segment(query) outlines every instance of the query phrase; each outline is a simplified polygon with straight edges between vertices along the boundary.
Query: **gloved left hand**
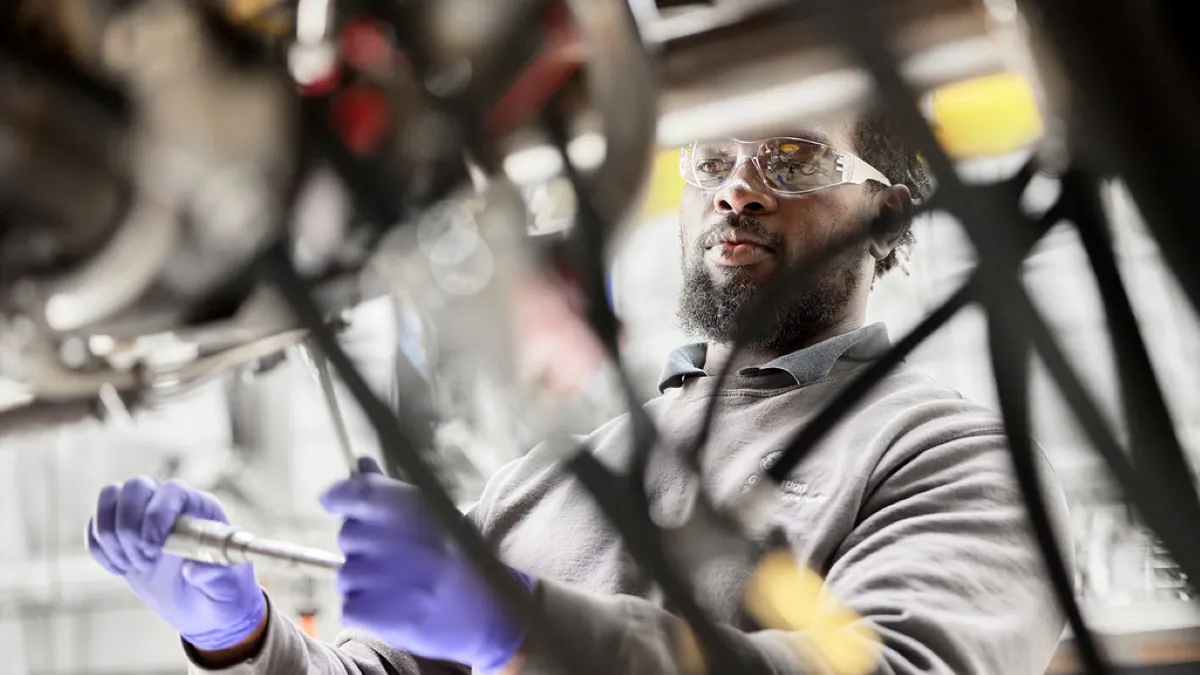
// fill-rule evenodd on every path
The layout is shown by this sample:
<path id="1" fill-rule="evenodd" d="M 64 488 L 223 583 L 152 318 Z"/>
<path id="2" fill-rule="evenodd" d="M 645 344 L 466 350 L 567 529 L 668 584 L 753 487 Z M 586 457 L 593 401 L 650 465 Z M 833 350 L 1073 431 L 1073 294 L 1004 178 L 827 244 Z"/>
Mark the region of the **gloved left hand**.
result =
<path id="1" fill-rule="evenodd" d="M 226 523 L 230 522 L 215 497 L 172 480 L 164 484 L 142 477 L 104 488 L 99 496 L 97 510 L 88 526 L 88 550 L 107 571 L 124 579 L 135 595 L 149 608 L 179 631 L 183 639 L 200 650 L 224 650 L 240 644 L 256 632 L 267 613 L 266 601 L 250 564 L 227 567 L 190 561 L 163 552 L 164 543 L 178 517 L 184 515 Z"/>
<path id="2" fill-rule="evenodd" d="M 343 625 L 372 633 L 397 648 L 422 657 L 462 663 L 492 674 L 501 670 L 518 654 L 524 640 L 524 632 L 493 597 L 492 592 L 426 511 L 416 488 L 384 476 L 375 462 L 365 458 L 359 461 L 361 473 L 335 485 L 320 498 L 325 510 L 345 518 L 337 543 L 347 560 L 338 574 L 338 589 L 343 599 Z M 534 579 L 514 570 L 514 575 L 532 592 Z"/>

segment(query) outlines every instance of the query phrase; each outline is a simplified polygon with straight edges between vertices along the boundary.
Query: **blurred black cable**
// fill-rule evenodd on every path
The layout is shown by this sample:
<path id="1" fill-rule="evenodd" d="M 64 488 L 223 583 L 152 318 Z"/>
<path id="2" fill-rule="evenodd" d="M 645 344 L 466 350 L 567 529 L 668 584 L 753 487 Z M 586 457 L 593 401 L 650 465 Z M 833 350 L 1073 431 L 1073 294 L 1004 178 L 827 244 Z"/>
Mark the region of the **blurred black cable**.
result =
<path id="1" fill-rule="evenodd" d="M 386 472 L 393 476 L 401 476 L 420 490 L 432 514 L 496 594 L 499 601 L 525 629 L 532 647 L 545 652 L 567 672 L 589 673 L 593 665 L 581 663 L 555 638 L 558 630 L 543 618 L 524 588 L 495 556 L 480 533 L 460 512 L 426 456 L 433 450 L 432 425 L 410 418 L 419 407 L 405 406 L 405 399 L 419 394 L 399 391 L 401 415 L 393 414 L 388 404 L 378 398 L 341 347 L 311 295 L 309 287 L 293 267 L 285 238 L 264 252 L 258 263 L 259 274 L 278 289 L 302 325 L 311 331 L 311 337 L 364 412 L 379 439 Z M 368 166 L 349 154 L 329 128 L 323 113 L 324 101 L 312 100 L 301 103 L 305 113 L 304 142 L 314 156 L 328 160 L 360 208 L 383 229 L 397 225 L 400 215 L 398 202 L 387 197 L 393 193 L 371 173 Z M 397 377 L 414 386 L 424 380 L 404 354 L 397 354 Z"/>
<path id="2" fill-rule="evenodd" d="M 726 675 L 771 672 L 759 655 L 738 650 L 720 630 L 700 605 L 689 582 L 666 553 L 661 530 L 652 520 L 648 511 L 640 506 L 628 481 L 615 475 L 601 464 L 584 445 L 568 462 L 567 467 L 592 495 L 604 514 L 619 530 L 636 562 L 649 572 L 662 591 L 669 606 L 687 623 L 706 657 L 709 675 Z"/>
<path id="3" fill-rule="evenodd" d="M 740 355 L 756 337 L 772 311 L 798 289 L 809 287 L 817 281 L 823 264 L 866 242 L 863 235 L 857 232 L 836 240 L 820 251 L 809 255 L 804 261 L 789 268 L 769 283 L 759 299 L 755 301 L 740 325 L 728 358 L 716 375 L 715 389 L 720 390 L 728 380 Z M 702 456 L 716 418 L 716 411 L 720 398 L 715 396 L 706 406 L 698 432 L 687 444 L 682 452 L 696 472 L 701 472 Z M 1027 163 L 1012 180 L 1026 180 L 1031 168 Z M 935 200 L 922 205 L 918 213 L 936 210 L 937 205 Z"/>
<path id="4" fill-rule="evenodd" d="M 553 101 L 544 121 L 544 125 L 563 162 L 564 170 L 576 196 L 577 208 L 576 221 L 567 241 L 568 262 L 579 277 L 586 303 L 585 311 L 587 322 L 605 350 L 615 370 L 630 419 L 632 449 L 629 473 L 633 497 L 643 510 L 650 508 L 645 486 L 646 472 L 651 454 L 659 437 L 657 428 L 642 405 L 622 360 L 619 342 L 620 324 L 606 292 L 606 264 L 609 242 L 606 237 L 616 229 L 603 222 L 601 211 L 594 203 L 588 180 L 575 167 L 569 155 L 566 120 L 559 115 L 557 107 Z"/>
<path id="5" fill-rule="evenodd" d="M 446 73 L 438 68 L 456 68 L 466 64 L 467 86 L 446 95 L 430 94 L 429 101 L 437 113 L 452 121 L 459 141 L 469 154 L 471 159 L 489 175 L 497 174 L 501 168 L 501 158 L 488 138 L 483 114 L 499 95 L 508 88 L 535 52 L 529 39 L 539 25 L 538 15 L 550 0 L 525 0 L 507 3 L 512 14 L 504 24 L 505 30 L 482 58 L 488 58 L 488 62 L 439 64 L 433 55 L 433 48 L 419 28 L 428 24 L 422 15 L 425 3 L 388 0 L 363 0 L 373 14 L 389 24 L 410 63 L 416 77 L 429 91 L 432 80 Z M 461 159 L 461 154 L 452 154 L 453 159 Z"/>
<path id="6" fill-rule="evenodd" d="M 1190 4 L 1143 0 L 1020 0 L 1034 32 L 1033 37 L 1042 57 L 1055 54 L 1065 76 L 1057 80 L 1051 67 L 1052 83 L 1068 89 L 1073 124 L 1082 129 L 1087 146 L 1074 149 L 1089 152 L 1089 160 L 1121 175 L 1145 217 L 1146 226 L 1159 243 L 1164 258 L 1180 282 L 1195 312 L 1200 313 L 1200 268 L 1193 259 L 1200 248 L 1200 228 L 1195 227 L 1195 196 L 1200 190 L 1200 95 L 1188 69 L 1197 67 L 1186 58 L 1194 49 L 1170 39 L 1179 35 L 1167 22 L 1173 18 L 1162 11 L 1167 4 L 1177 5 L 1180 11 Z M 1189 23 L 1182 28 L 1194 35 Z"/>
<path id="7" fill-rule="evenodd" d="M 562 156 L 568 177 L 576 189 L 579 212 L 571 248 L 571 259 L 583 283 L 588 306 L 588 322 L 612 359 L 629 408 L 632 437 L 632 461 L 624 481 L 605 467 L 583 446 L 568 463 L 568 467 L 593 496 L 606 516 L 622 534 L 635 560 L 647 571 L 663 591 L 669 603 L 689 625 L 708 657 L 712 673 L 752 672 L 765 670 L 765 664 L 747 661 L 755 656 L 741 653 L 726 638 L 695 599 L 694 591 L 666 553 L 660 528 L 652 521 L 646 487 L 649 459 L 659 436 L 653 422 L 640 404 L 621 362 L 617 337 L 618 321 L 604 291 L 605 233 L 614 229 L 605 227 L 599 211 L 592 202 L 586 180 L 576 171 L 566 151 L 565 129 L 559 120 L 550 118 L 546 125 Z M 862 232 L 856 232 L 813 256 L 813 264 L 797 265 L 770 285 L 742 324 L 742 333 L 736 343 L 744 346 L 756 337 L 761 317 L 770 313 L 779 302 L 795 292 L 796 284 L 814 284 L 824 262 L 864 244 Z M 696 477 L 702 481 L 697 452 L 687 456 L 696 458 Z M 711 423 L 714 406 L 709 406 L 707 423 Z"/>
<path id="8" fill-rule="evenodd" d="M 982 272 L 976 270 L 965 284 L 883 356 L 834 396 L 833 400 L 790 440 L 779 459 L 767 471 L 767 475 L 777 484 L 783 482 L 799 465 L 820 440 L 837 425 L 854 406 L 924 341 L 943 326 L 963 308 L 972 302 L 978 301 L 984 281 Z M 1024 237 L 1023 250 L 1028 251 L 1057 223 L 1061 221 L 1065 212 L 1064 201 L 1060 199 L 1030 227 L 1028 236 Z M 1001 184 L 998 191 L 1012 193 L 1012 185 Z M 990 187 L 974 189 L 997 191 Z"/>
<path id="9" fill-rule="evenodd" d="M 1200 522 L 1200 505 L 1191 494 L 1182 494 L 1170 489 L 1174 482 L 1151 481 L 1132 471 L 1130 463 L 1092 396 L 1087 392 L 1022 285 L 1009 283 L 1001 263 L 1017 258 L 1009 233 L 1014 222 L 1020 222 L 1016 206 L 991 199 L 986 195 L 971 195 L 963 186 L 954 167 L 921 114 L 916 99 L 894 66 L 893 54 L 869 14 L 851 12 L 851 4 L 826 0 L 825 7 L 845 40 L 872 73 L 883 97 L 892 105 L 897 121 L 922 151 L 939 182 L 940 198 L 949 210 L 959 217 L 969 238 L 983 255 L 981 265 L 988 275 L 984 280 L 984 304 L 1011 303 L 1014 322 L 1004 329 L 1029 336 L 1087 435 L 1109 466 L 1113 477 L 1190 578 L 1200 578 L 1200 541 L 1187 523 Z M 1155 452 L 1155 448 L 1137 448 L 1143 452 Z"/>
<path id="10" fill-rule="evenodd" d="M 83 398 L 64 401 L 41 401 L 35 400 L 0 411 L 0 439 L 9 436 L 36 433 L 58 429 L 78 424 L 87 420 L 98 420 L 103 418 L 103 406 L 98 399 Z"/>
<path id="11" fill-rule="evenodd" d="M 1189 575 L 1200 570 L 1200 541 L 1177 523 L 1198 522 L 1200 509 L 1193 495 L 1169 494 L 1160 487 L 1152 489 L 1136 476 L 1126 475 L 1128 467 L 1110 430 L 1063 356 L 1058 345 L 1021 284 L 1006 271 L 1016 256 L 1007 234 L 1013 221 L 1020 221 L 1014 205 L 970 195 L 961 184 L 954 166 L 939 144 L 918 108 L 914 95 L 896 68 L 894 56 L 869 14 L 852 12 L 851 3 L 827 0 L 823 4 L 836 29 L 873 76 L 882 96 L 892 107 L 898 121 L 918 145 L 939 180 L 939 189 L 948 208 L 958 215 L 974 245 L 983 255 L 980 268 L 985 271 L 982 300 L 989 310 L 1007 307 L 1010 320 L 999 325 L 1009 339 L 1020 340 L 1030 334 L 1078 418 L 1132 501 L 1139 506 L 1150 524 Z M 1058 589 L 1059 596 L 1074 599 L 1072 589 Z M 1085 662 L 1099 662 L 1099 654 L 1086 655 Z M 1093 642 L 1081 638 L 1079 644 L 1084 648 Z M 1052 582 L 1064 578 L 1056 572 L 1051 575 Z M 1045 513 L 1034 513 L 1034 520 L 1047 517 Z M 1027 505 L 1032 511 L 1040 505 L 1032 502 Z"/>
<path id="12" fill-rule="evenodd" d="M 616 229 L 605 225 L 586 179 L 574 167 L 567 150 L 566 126 L 561 118 L 553 114 L 553 108 L 544 123 L 562 158 L 567 176 L 575 190 L 578 207 L 575 227 L 568 245 L 570 260 L 583 286 L 588 324 L 604 347 L 616 372 L 628 410 L 631 432 L 631 464 L 624 480 L 602 465 L 585 445 L 579 448 L 566 465 L 591 494 L 605 515 L 621 534 L 634 558 L 661 588 L 668 602 L 688 624 L 705 652 L 713 673 L 741 673 L 762 670 L 762 664 L 747 670 L 749 665 L 722 633 L 698 602 L 690 584 L 666 552 L 660 529 L 652 520 L 645 481 L 649 459 L 658 437 L 657 428 L 639 401 L 621 358 L 618 339 L 619 323 L 605 291 L 606 234 Z"/>
<path id="13" fill-rule="evenodd" d="M 1118 373 L 1126 424 L 1133 448 L 1157 448 L 1156 452 L 1136 454 L 1131 458 L 1135 469 L 1171 483 L 1171 489 L 1180 494 L 1195 494 L 1194 473 L 1178 436 L 1137 321 L 1132 304 L 1124 286 L 1113 248 L 1112 232 L 1100 194 L 1101 186 L 1099 179 L 1080 168 L 1072 168 L 1063 178 L 1064 194 L 1069 201 L 1070 217 L 1076 225 L 1101 295 Z"/>
<path id="14" fill-rule="evenodd" d="M 549 655 L 567 673 L 589 673 L 595 668 L 595 664 L 583 664 L 566 648 L 567 642 L 557 638 L 560 628 L 546 621 L 523 586 L 495 556 L 481 534 L 458 509 L 436 473 L 423 455 L 428 440 L 421 437 L 419 426 L 403 422 L 404 418 L 394 415 L 387 404 L 378 398 L 341 347 L 312 298 L 304 281 L 295 270 L 284 245 L 277 245 L 264 255 L 260 268 L 265 278 L 278 289 L 301 323 L 311 332 L 311 336 L 361 408 L 377 434 L 386 469 L 393 476 L 401 474 L 420 491 L 430 512 L 493 591 L 502 605 L 524 629 L 533 648 Z"/>
<path id="15" fill-rule="evenodd" d="M 757 328 L 777 305 L 798 288 L 809 286 L 817 280 L 813 270 L 819 270 L 822 265 L 853 247 L 862 243 L 860 238 L 851 237 L 831 244 L 823 251 L 789 270 L 772 282 L 741 324 L 739 335 L 735 338 L 730 357 L 718 372 L 715 388 L 720 390 L 731 375 L 738 356 L 754 339 Z M 706 407 L 698 433 L 685 448 L 683 452 L 696 471 L 701 471 L 701 457 L 715 420 L 719 398 L 713 398 Z M 1035 172 L 1035 163 L 1030 159 L 1012 177 L 994 186 L 995 191 L 1009 195 L 1014 200 L 1018 199 Z M 940 205 L 936 194 L 919 206 L 914 215 L 939 210 Z M 810 9 L 797 7 L 794 11 L 810 11 Z"/>
<path id="16" fill-rule="evenodd" d="M 897 121 L 923 153 L 939 182 L 939 191 L 946 206 L 958 216 L 973 244 L 980 253 L 981 299 L 988 312 L 1005 312 L 1008 320 L 989 324 L 1004 332 L 996 336 L 997 340 L 1021 341 L 1026 339 L 1022 327 L 1040 322 L 1027 295 L 1014 272 L 1023 257 L 1011 235 L 1012 224 L 1021 220 L 1014 205 L 972 194 L 962 185 L 954 165 L 941 147 L 920 111 L 914 94 L 898 71 L 894 55 L 870 12 L 854 11 L 855 3 L 826 0 L 822 5 L 842 39 L 871 74 L 882 98 Z M 1080 613 L 1065 569 L 1050 570 L 1050 579 L 1069 616 Z M 1076 636 L 1082 661 L 1088 664 L 1103 663 L 1094 641 L 1081 621 L 1082 634 Z M 1031 522 L 1049 521 L 1045 505 L 1039 500 L 1027 500 Z M 1058 552 L 1051 540 L 1049 549 L 1039 537 L 1046 561 L 1055 561 Z M 1018 475 L 1019 482 L 1037 485 L 1036 476 Z M 1015 467 L 1019 475 L 1026 466 L 1017 461 Z"/>
<path id="17" fill-rule="evenodd" d="M 829 261 L 866 242 L 861 233 L 854 233 L 833 242 L 820 251 L 810 255 L 803 261 L 787 269 L 769 283 L 759 299 L 755 301 L 740 325 L 728 358 L 716 375 L 715 389 L 720 390 L 728 380 L 740 355 L 758 335 L 757 331 L 763 326 L 772 311 L 798 289 L 809 287 L 817 281 L 822 267 Z M 721 398 L 715 396 L 706 406 L 698 432 L 686 445 L 682 452 L 696 472 L 702 472 L 702 456 L 716 418 L 716 408 Z M 1018 184 L 1021 190 L 1032 175 L 1032 163 L 1025 163 L 1015 176 L 998 187 L 1008 188 Z M 921 205 L 914 215 L 938 209 L 936 198 Z"/>
<path id="18" fill-rule="evenodd" d="M 988 314 L 988 341 L 999 401 L 1014 470 L 1022 496 L 1028 506 L 1031 527 L 1037 541 L 1059 605 L 1065 614 L 1076 644 L 1076 651 L 1087 673 L 1102 675 L 1112 672 L 1102 657 L 1102 650 L 1087 625 L 1074 594 L 1072 581 L 1062 547 L 1071 545 L 1070 532 L 1057 532 L 1049 516 L 1038 465 L 1039 451 L 1032 440 L 1029 397 L 1031 356 L 1028 340 L 1012 334 L 1003 327 L 1010 319 L 1004 306 L 992 306 Z"/>
<path id="19" fill-rule="evenodd" d="M 464 520 L 423 454 L 429 443 L 419 435 L 424 426 L 392 415 L 370 390 L 341 350 L 283 251 L 274 251 L 263 261 L 275 282 L 304 323 L 312 330 L 314 340 L 356 398 L 379 435 L 387 469 L 394 475 L 401 474 L 423 492 L 437 517 L 508 608 L 527 629 L 537 648 L 549 650 L 560 664 L 570 665 L 570 672 L 583 672 L 564 650 L 566 642 L 555 639 L 555 633 L 537 613 L 513 579 L 496 560 L 479 533 Z M 731 649 L 719 646 L 726 642 L 685 587 L 684 578 L 668 565 L 661 546 L 648 545 L 647 528 L 655 529 L 647 511 L 625 511 L 614 501 L 615 491 L 607 490 L 595 495 L 629 543 L 631 549 L 666 589 L 674 590 L 669 595 L 709 650 L 712 662 L 729 666 L 722 672 L 735 672 L 737 662 Z M 323 151 L 334 158 L 334 167 L 360 204 L 367 206 L 368 214 L 390 226 L 399 214 L 389 211 L 389 202 L 378 180 L 341 149 L 339 141 L 326 131 L 317 137 Z M 602 238 L 580 256 L 592 306 L 602 339 L 612 355 L 615 348 L 615 316 L 607 317 L 602 312 L 612 313 L 603 292 L 603 226 L 593 219 L 582 226 L 581 233 Z M 582 477 L 594 483 L 608 474 L 586 451 L 579 454 Z M 636 427 L 653 441 L 653 425 L 646 418 Z M 633 389 L 618 363 L 627 397 L 633 402 Z M 486 171 L 489 154 L 478 147 L 470 149 L 477 160 L 483 157 Z M 578 175 L 574 176 L 585 204 L 590 193 Z M 462 123 L 470 111 L 459 109 L 452 115 L 456 123 Z M 603 304 L 595 303 L 597 269 Z M 394 21 L 401 20 L 395 13 L 383 13 Z M 633 407 L 634 415 L 645 414 L 638 405 Z M 468 132 L 464 135 L 467 140 L 480 137 Z"/>
<path id="20" fill-rule="evenodd" d="M 564 171 L 574 191 L 577 204 L 577 216 L 567 242 L 569 261 L 579 278 L 586 301 L 586 318 L 608 355 L 615 359 L 619 357 L 619 321 L 608 299 L 606 289 L 606 263 L 609 243 L 606 237 L 608 231 L 599 210 L 593 202 L 593 192 L 589 183 L 579 172 L 572 161 L 568 149 L 568 131 L 566 121 L 553 109 L 544 118 L 544 126 L 563 163 Z"/>
<path id="21" fill-rule="evenodd" d="M 802 261 L 785 269 L 767 284 L 740 322 L 729 356 L 716 375 L 715 390 L 721 390 L 732 374 L 739 355 L 760 337 L 761 331 L 769 324 L 767 320 L 777 307 L 802 288 L 809 288 L 818 281 L 825 266 L 829 261 L 865 245 L 867 238 L 861 229 L 839 237 L 819 251 L 810 254 Z M 684 446 L 683 455 L 695 472 L 702 473 L 702 457 L 716 417 L 716 408 L 722 397 L 714 396 L 708 403 L 696 435 Z"/>

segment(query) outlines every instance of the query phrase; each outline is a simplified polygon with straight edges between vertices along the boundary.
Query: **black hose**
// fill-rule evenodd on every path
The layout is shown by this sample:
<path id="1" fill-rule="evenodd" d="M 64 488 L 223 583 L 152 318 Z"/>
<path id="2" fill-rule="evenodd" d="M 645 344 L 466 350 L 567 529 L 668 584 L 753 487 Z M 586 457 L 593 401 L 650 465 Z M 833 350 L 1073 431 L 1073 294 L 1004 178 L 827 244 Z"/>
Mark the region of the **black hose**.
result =
<path id="1" fill-rule="evenodd" d="M 566 127 L 562 119 L 551 114 L 545 124 L 562 158 L 567 176 L 575 190 L 578 206 L 576 224 L 568 245 L 569 259 L 581 279 L 587 305 L 588 324 L 604 347 L 616 372 L 628 410 L 631 433 L 631 465 L 623 480 L 601 464 L 586 445 L 578 449 L 566 466 L 591 495 L 607 518 L 621 534 L 632 556 L 661 588 L 667 601 L 687 622 L 712 665 L 710 672 L 728 674 L 761 671 L 763 666 L 752 667 L 745 661 L 700 605 L 690 584 L 667 554 L 660 529 L 650 517 L 650 505 L 645 483 L 650 456 L 659 436 L 656 426 L 640 403 L 621 358 L 618 340 L 618 320 L 607 298 L 604 266 L 609 236 L 615 228 L 608 226 L 593 202 L 588 182 L 575 168 L 567 151 Z"/>
<path id="2" fill-rule="evenodd" d="M 1008 319 L 1003 310 L 993 307 L 988 314 L 988 340 L 1000 407 L 1005 426 L 1015 476 L 1028 509 L 1032 529 L 1059 605 L 1065 614 L 1076 643 L 1076 650 L 1087 673 L 1098 675 L 1112 672 L 1103 659 L 1101 650 L 1094 636 L 1088 628 L 1074 594 L 1072 579 L 1060 547 L 1064 541 L 1069 545 L 1070 533 L 1057 532 L 1049 516 L 1038 467 L 1037 450 L 1031 437 L 1029 389 L 1030 350 L 1028 340 L 1014 336 L 1002 327 Z"/>
<path id="3" fill-rule="evenodd" d="M 961 183 L 955 167 L 938 142 L 919 109 L 914 95 L 895 66 L 897 61 L 870 13 L 852 11 L 855 3 L 842 0 L 823 0 L 822 7 L 855 56 L 870 72 L 882 97 L 890 105 L 897 121 L 921 150 L 939 182 L 940 200 L 959 217 L 974 246 L 985 255 L 979 268 L 983 275 L 981 299 L 989 312 L 1004 312 L 1012 319 L 996 325 L 1003 333 L 997 339 L 1014 341 L 1025 340 L 1026 331 L 1044 326 L 1023 287 L 1011 277 L 1021 258 L 1017 242 L 1005 234 L 1020 217 L 1013 205 L 971 194 Z M 1079 611 L 1072 586 L 1063 582 L 1069 578 L 1064 569 L 1049 571 L 1056 595 L 1065 605 L 1068 617 Z M 1082 634 L 1075 636 L 1083 663 L 1104 664 L 1094 640 L 1081 621 Z M 1027 504 L 1032 522 L 1048 521 L 1049 517 L 1040 501 L 1031 499 Z M 1056 560 L 1057 549 L 1042 547 L 1046 561 Z M 1036 485 L 1036 477 L 1020 476 L 1019 480 Z"/>
<path id="4" fill-rule="evenodd" d="M 393 476 L 401 474 L 420 491 L 431 513 L 495 594 L 499 602 L 524 629 L 534 648 L 546 653 L 567 672 L 591 673 L 596 665 L 579 663 L 579 659 L 566 648 L 567 642 L 557 638 L 561 629 L 547 621 L 538 609 L 524 587 L 495 556 L 481 534 L 462 514 L 424 455 L 429 440 L 424 438 L 419 425 L 393 414 L 386 403 L 378 398 L 341 347 L 293 266 L 283 245 L 278 245 L 265 254 L 260 267 L 265 278 L 277 288 L 359 405 L 377 434 L 386 469 Z"/>
<path id="5" fill-rule="evenodd" d="M 871 365 L 848 385 L 837 393 L 831 402 L 794 436 L 788 443 L 779 459 L 768 469 L 767 474 L 777 483 L 781 483 L 795 469 L 822 438 L 835 427 L 850 410 L 878 383 L 929 337 L 943 326 L 963 308 L 980 297 L 984 276 L 977 270 L 971 278 L 889 351 Z M 1061 218 L 1064 203 L 1060 200 L 1038 220 L 1025 245 L 1026 251 L 1042 238 Z"/>
<path id="6" fill-rule="evenodd" d="M 1112 246 L 1112 238 L 1107 217 L 1100 196 L 1101 187 L 1098 179 L 1077 168 L 1064 175 L 1064 195 L 1069 200 L 1071 217 L 1080 233 L 1081 241 L 1092 268 L 1103 303 L 1119 377 L 1126 425 L 1134 448 L 1153 448 L 1157 451 L 1137 454 L 1132 457 L 1135 469 L 1169 482 L 1171 492 L 1195 496 L 1195 484 L 1191 467 L 1177 433 L 1144 341 L 1129 297 L 1123 284 Z"/>
<path id="7" fill-rule="evenodd" d="M 1163 13 L 1165 5 L 1175 5 L 1180 12 L 1189 4 L 1144 0 L 1022 0 L 1038 46 L 1057 57 L 1064 76 L 1061 83 L 1073 107 L 1071 121 L 1084 129 L 1088 147 L 1075 147 L 1075 151 L 1088 151 L 1088 158 L 1105 170 L 1112 169 L 1122 176 L 1145 218 L 1146 226 L 1159 243 L 1165 261 L 1178 279 L 1195 312 L 1200 312 L 1200 266 L 1195 264 L 1195 253 L 1200 250 L 1200 229 L 1195 226 L 1195 196 L 1200 190 L 1200 98 L 1193 77 L 1196 65 L 1186 59 L 1196 48 L 1169 39 L 1183 31 L 1194 34 L 1191 22 L 1170 26 L 1171 13 Z"/>
<path id="8" fill-rule="evenodd" d="M 1186 523 L 1200 522 L 1200 505 L 1193 494 L 1173 491 L 1174 479 L 1152 480 L 1134 471 L 1103 415 L 1066 360 L 1064 353 L 1022 286 L 1008 284 L 1004 272 L 1018 258 L 1013 240 L 1006 234 L 1022 219 L 1014 205 L 988 198 L 987 194 L 972 194 L 964 188 L 951 161 L 937 141 L 916 105 L 916 100 L 893 65 L 892 54 L 868 15 L 848 13 L 851 3 L 825 2 L 830 14 L 839 18 L 838 29 L 871 71 L 884 97 L 896 107 L 897 119 L 920 148 L 939 181 L 940 200 L 962 221 L 966 232 L 978 250 L 985 252 L 984 305 L 1011 305 L 1013 322 L 1004 326 L 1016 336 L 1028 335 L 1095 447 L 1109 467 L 1113 477 L 1190 578 L 1200 578 L 1200 541 Z M 1142 447 L 1137 452 L 1154 452 L 1156 448 Z"/>

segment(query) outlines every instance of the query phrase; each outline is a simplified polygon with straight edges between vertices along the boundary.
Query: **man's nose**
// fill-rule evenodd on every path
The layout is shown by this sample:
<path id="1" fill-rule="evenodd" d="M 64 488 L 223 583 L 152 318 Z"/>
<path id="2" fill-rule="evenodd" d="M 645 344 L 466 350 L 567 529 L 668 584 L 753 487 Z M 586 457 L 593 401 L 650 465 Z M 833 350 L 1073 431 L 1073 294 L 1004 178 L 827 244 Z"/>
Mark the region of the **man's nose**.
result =
<path id="1" fill-rule="evenodd" d="M 763 182 L 756 168 L 751 161 L 744 161 L 722 187 L 714 193 L 714 208 L 717 213 L 728 214 L 761 215 L 772 213 L 778 208 L 777 199 L 774 194 Z"/>

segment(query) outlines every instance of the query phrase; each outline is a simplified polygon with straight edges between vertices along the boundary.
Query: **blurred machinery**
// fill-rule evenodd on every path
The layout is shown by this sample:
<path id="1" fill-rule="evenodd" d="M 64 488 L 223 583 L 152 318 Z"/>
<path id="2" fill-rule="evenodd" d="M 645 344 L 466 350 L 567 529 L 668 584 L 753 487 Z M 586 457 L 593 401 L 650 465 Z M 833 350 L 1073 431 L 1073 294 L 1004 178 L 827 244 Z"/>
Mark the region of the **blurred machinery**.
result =
<path id="1" fill-rule="evenodd" d="M 826 119 L 869 101 L 869 76 L 846 60 L 812 14 L 782 2 L 696 4 L 495 2 L 482 11 L 466 0 L 418 5 L 360 2 L 63 2 L 15 2 L 5 9 L 0 77 L 0 191 L 0 379 L 13 393 L 0 433 L 91 416 L 110 416 L 170 400 L 238 366 L 256 367 L 303 339 L 298 323 L 253 266 L 273 246 L 283 247 L 308 281 L 326 319 L 382 292 L 395 293 L 410 358 L 419 351 L 439 375 L 425 378 L 439 406 L 485 427 L 479 408 L 510 404 L 514 326 L 505 307 L 541 260 L 562 264 L 567 247 L 556 233 L 572 216 L 538 211 L 571 191 L 562 156 L 584 173 L 607 228 L 618 228 L 645 193 L 651 152 L 692 138 L 779 129 L 795 118 Z M 924 89 L 1009 69 L 1014 30 L 971 2 L 923 1 L 882 7 L 903 50 L 906 72 Z M 543 435 L 537 424 L 513 414 L 517 425 L 485 430 L 492 454 L 475 451 L 473 462 L 484 475 Z M 560 154 L 545 126 L 548 112 L 561 117 L 568 151 Z M 480 445 L 452 425 L 438 433 L 462 449 Z M 599 421 L 580 409 L 573 432 Z M 478 344 L 479 326 L 495 327 L 488 345 Z"/>
<path id="2" fill-rule="evenodd" d="M 564 461 L 592 490 L 658 578 L 648 516 L 620 509 L 618 484 L 574 449 L 558 400 L 573 394 L 527 368 L 530 346 L 575 360 L 583 374 L 608 361 L 630 403 L 637 403 L 619 369 L 618 327 L 604 294 L 605 259 L 646 191 L 655 150 L 702 138 L 761 136 L 885 103 L 922 147 L 940 185 L 932 204 L 962 217 L 975 245 L 993 254 L 973 280 L 899 348 L 872 378 L 970 301 L 1006 316 L 993 344 L 998 379 L 1033 346 L 1049 364 L 1118 482 L 1184 572 L 1199 573 L 1200 547 L 1177 521 L 1194 522 L 1200 508 L 1151 373 L 1119 283 L 1105 267 L 1105 225 L 1090 196 L 1099 175 L 1125 178 L 1194 305 L 1200 306 L 1200 271 L 1186 265 L 1200 235 L 1182 225 L 1199 182 L 1196 77 L 1165 3 L 1107 0 L 1090 3 L 998 0 L 487 0 L 20 0 L 0 8 L 0 375 L 12 393 L 0 419 L 0 433 L 94 416 L 119 416 L 169 400 L 235 368 L 261 367 L 306 339 L 340 376 L 379 434 L 389 468 L 425 490 L 439 518 L 524 620 L 547 634 L 478 538 L 461 524 L 438 471 L 439 449 L 455 437 L 434 420 L 449 407 L 462 419 L 480 405 L 510 405 L 514 424 L 485 434 L 500 455 L 522 435 L 562 445 Z M 1033 162 L 1069 178 L 1055 216 L 1071 218 L 1087 236 L 1120 356 L 1128 416 L 1138 419 L 1136 471 L 1127 471 L 1117 444 L 1013 279 L 1020 259 L 1039 235 L 1004 192 L 961 185 L 947 157 L 1029 143 L 1044 124 L 1048 130 Z M 399 330 L 393 406 L 375 398 L 335 339 L 344 312 L 372 297 L 393 297 Z M 554 234 L 531 200 L 564 184 L 576 202 L 573 226 Z M 798 439 L 767 477 L 778 482 L 856 395 L 851 390 Z M 699 615 L 687 615 L 715 670 L 738 670 Z M 961 113 L 997 96 L 1008 105 L 1002 124 L 972 129 Z M 1014 440 L 1020 437 L 1020 378 L 998 383 Z M 1067 589 L 1063 597 L 1086 665 L 1099 666 Z M 731 514 L 731 530 L 754 527 L 761 504 L 755 495 Z M 924 110 L 936 129 L 928 127 L 915 100 L 938 89 Z M 1049 572 L 1065 588 L 1065 572 L 1051 555 Z M 653 429 L 636 441 L 650 453 Z"/>

